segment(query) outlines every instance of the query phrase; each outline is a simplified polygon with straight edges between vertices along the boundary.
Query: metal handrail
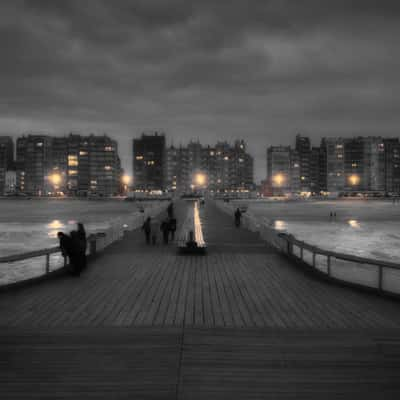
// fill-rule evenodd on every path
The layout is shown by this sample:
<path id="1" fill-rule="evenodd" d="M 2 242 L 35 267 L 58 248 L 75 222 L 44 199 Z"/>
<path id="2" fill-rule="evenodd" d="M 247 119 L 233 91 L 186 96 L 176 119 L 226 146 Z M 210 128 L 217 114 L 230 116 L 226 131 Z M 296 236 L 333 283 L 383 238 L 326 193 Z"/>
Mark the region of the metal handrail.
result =
<path id="1" fill-rule="evenodd" d="M 382 293 L 398 296 L 400 295 L 400 289 L 388 288 L 388 280 L 384 278 L 384 271 L 389 269 L 399 271 L 400 267 L 398 263 L 387 261 L 373 259 L 326 250 L 297 239 L 292 235 L 285 232 L 281 232 L 266 223 L 259 222 L 252 214 L 248 214 L 243 217 L 245 224 L 251 230 L 256 230 L 264 237 L 263 231 L 266 235 L 265 240 L 278 250 L 289 256 L 293 256 L 297 259 L 302 261 L 314 269 L 318 270 L 329 277 L 341 282 L 358 286 L 366 287 L 378 290 Z M 372 286 L 361 283 L 354 280 L 341 277 L 336 274 L 334 269 L 336 266 L 332 261 L 336 259 L 354 263 L 356 263 L 361 266 L 362 264 L 375 267 L 378 274 L 376 285 Z M 321 270 L 317 265 L 316 256 L 322 256 L 326 257 L 326 272 Z M 217 202 L 219 208 L 231 214 L 232 210 Z M 312 258 L 305 257 L 304 250 L 311 253 Z M 299 253 L 294 251 L 294 246 L 300 250 Z"/>
<path id="2" fill-rule="evenodd" d="M 35 258 L 37 257 L 60 252 L 61 250 L 59 246 L 55 246 L 57 247 L 48 248 L 34 251 L 16 254 L 11 255 L 3 257 L 0 257 L 0 263 L 4 263 L 20 261 L 31 258 Z"/>
<path id="3" fill-rule="evenodd" d="M 322 249 L 321 248 L 296 239 L 293 235 L 285 234 L 285 238 L 289 243 L 294 244 L 300 247 L 308 250 L 316 254 L 328 256 L 347 261 L 356 262 L 364 264 L 368 264 L 380 266 L 395 269 L 400 269 L 400 265 L 392 262 L 373 259 L 351 255 L 343 253 L 338 253 L 333 251 Z"/>

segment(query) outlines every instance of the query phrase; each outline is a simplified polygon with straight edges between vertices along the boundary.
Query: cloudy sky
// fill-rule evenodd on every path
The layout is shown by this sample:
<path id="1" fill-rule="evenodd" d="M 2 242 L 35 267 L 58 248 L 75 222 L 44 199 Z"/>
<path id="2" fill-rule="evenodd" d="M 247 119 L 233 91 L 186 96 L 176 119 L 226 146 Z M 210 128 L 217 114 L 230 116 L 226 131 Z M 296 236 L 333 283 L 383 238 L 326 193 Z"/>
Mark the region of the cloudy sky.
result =
<path id="1" fill-rule="evenodd" d="M 19 135 L 24 132 L 37 131 L 60 135 L 73 131 L 106 133 L 119 140 L 124 168 L 131 169 L 131 139 L 145 130 L 165 131 L 169 140 L 177 144 L 198 138 L 204 143 L 245 138 L 256 161 L 256 179 L 265 177 L 265 148 L 272 144 L 291 144 L 297 132 L 309 135 L 316 146 L 322 136 L 380 135 L 399 136 L 400 106 L 400 1 L 392 0 L 291 0 L 124 0 L 0 0 L 0 134 Z"/>

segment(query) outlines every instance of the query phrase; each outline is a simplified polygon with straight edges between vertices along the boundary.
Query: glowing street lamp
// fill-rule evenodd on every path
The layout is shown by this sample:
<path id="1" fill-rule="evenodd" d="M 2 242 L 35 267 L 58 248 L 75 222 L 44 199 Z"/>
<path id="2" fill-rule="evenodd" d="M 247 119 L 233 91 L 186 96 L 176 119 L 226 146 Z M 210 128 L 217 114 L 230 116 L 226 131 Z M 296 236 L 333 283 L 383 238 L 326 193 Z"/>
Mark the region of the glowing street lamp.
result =
<path id="1" fill-rule="evenodd" d="M 62 179 L 61 175 L 57 173 L 53 173 L 53 174 L 49 176 L 49 179 L 51 183 L 52 183 L 55 188 L 61 184 Z"/>
<path id="2" fill-rule="evenodd" d="M 123 175 L 122 177 L 122 181 L 124 185 L 129 185 L 129 184 L 131 181 L 131 177 L 128 175 Z"/>
<path id="3" fill-rule="evenodd" d="M 199 173 L 195 175 L 195 184 L 200 187 L 205 185 L 206 183 L 206 175 L 202 173 Z"/>
<path id="4" fill-rule="evenodd" d="M 353 186 L 355 186 L 359 185 L 360 182 L 360 178 L 357 174 L 353 174 L 348 177 L 348 179 L 349 183 Z"/>
<path id="5" fill-rule="evenodd" d="M 283 174 L 279 173 L 273 176 L 273 183 L 277 185 L 277 186 L 281 186 L 285 181 L 285 176 Z"/>
<path id="6" fill-rule="evenodd" d="M 121 178 L 121 180 L 124 186 L 124 192 L 126 193 L 128 189 L 128 185 L 129 185 L 131 181 L 131 177 L 128 175 L 123 175 Z"/>

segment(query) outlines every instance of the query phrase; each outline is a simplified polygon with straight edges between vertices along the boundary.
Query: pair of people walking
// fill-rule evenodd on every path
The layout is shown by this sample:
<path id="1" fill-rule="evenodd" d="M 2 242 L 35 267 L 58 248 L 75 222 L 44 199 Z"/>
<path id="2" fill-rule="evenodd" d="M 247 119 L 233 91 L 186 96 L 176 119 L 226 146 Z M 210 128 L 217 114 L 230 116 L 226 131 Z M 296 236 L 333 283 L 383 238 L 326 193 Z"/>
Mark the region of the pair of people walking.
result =
<path id="1" fill-rule="evenodd" d="M 75 276 L 79 276 L 83 269 L 86 267 L 87 263 L 86 255 L 87 243 L 86 232 L 83 224 L 78 222 L 77 226 L 77 230 L 72 231 L 69 235 L 59 231 L 57 235 L 59 240 L 61 251 L 64 258 L 68 258 L 69 262 L 70 273 Z"/>
<path id="2" fill-rule="evenodd" d="M 157 221 L 153 222 L 151 217 L 147 217 L 145 221 L 142 226 L 142 230 L 144 231 L 145 236 L 146 244 L 151 244 L 155 245 L 157 242 L 157 233 L 159 228 L 162 233 L 163 241 L 164 244 L 168 244 L 169 240 L 174 241 L 177 224 L 176 218 L 173 215 L 172 217 L 168 217 L 164 219 L 158 227 Z"/>

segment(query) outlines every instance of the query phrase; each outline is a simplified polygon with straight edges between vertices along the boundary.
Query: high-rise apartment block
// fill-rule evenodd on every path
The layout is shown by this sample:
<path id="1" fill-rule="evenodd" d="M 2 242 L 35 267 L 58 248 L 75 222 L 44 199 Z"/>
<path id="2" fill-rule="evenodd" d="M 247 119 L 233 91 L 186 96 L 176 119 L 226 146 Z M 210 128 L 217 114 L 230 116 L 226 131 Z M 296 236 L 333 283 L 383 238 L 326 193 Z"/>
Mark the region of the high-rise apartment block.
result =
<path id="1" fill-rule="evenodd" d="M 272 189 L 272 194 L 279 192 L 306 194 L 318 194 L 325 192 L 340 194 L 347 193 L 374 193 L 378 194 L 391 193 L 400 193 L 400 148 L 399 139 L 385 139 L 381 137 L 358 137 L 348 138 L 336 137 L 322 138 L 320 147 L 310 147 L 310 139 L 297 135 L 295 150 L 288 146 L 272 146 L 267 151 L 267 183 Z M 282 159 L 285 159 L 285 165 L 282 167 Z M 286 170 L 289 164 L 289 171 Z"/>
<path id="2" fill-rule="evenodd" d="M 17 171 L 17 191 L 37 196 L 60 193 L 76 196 L 109 196 L 117 194 L 119 189 L 121 169 L 117 142 L 105 135 L 101 136 L 92 135 L 88 136 L 72 135 L 64 137 L 52 137 L 44 135 L 30 135 L 21 137 L 17 139 L 16 167 Z"/>
<path id="3" fill-rule="evenodd" d="M 14 144 L 12 138 L 8 136 L 0 136 L 0 195 L 4 194 L 7 190 L 6 180 L 6 176 L 7 172 L 13 169 L 14 163 Z"/>
<path id="4" fill-rule="evenodd" d="M 236 141 L 233 146 L 226 142 L 219 142 L 214 146 L 204 146 L 197 142 L 190 142 L 186 147 L 182 147 L 177 148 L 173 146 L 167 147 L 167 163 L 166 167 L 167 173 L 167 179 L 166 186 L 167 190 L 175 190 L 179 192 L 186 192 L 196 189 L 205 189 L 215 192 L 235 191 L 240 190 L 242 191 L 251 189 L 253 184 L 253 158 L 247 153 L 245 141 Z"/>
<path id="5" fill-rule="evenodd" d="M 166 148 L 165 135 L 156 133 L 152 134 L 144 134 L 138 139 L 133 139 L 133 184 L 135 189 L 148 191 L 157 190 L 164 190 L 166 178 L 166 173 L 165 169 L 166 165 Z"/>

